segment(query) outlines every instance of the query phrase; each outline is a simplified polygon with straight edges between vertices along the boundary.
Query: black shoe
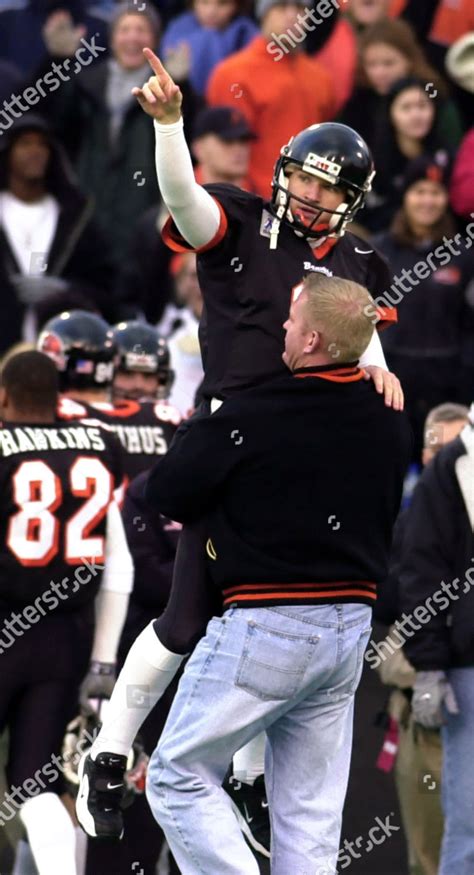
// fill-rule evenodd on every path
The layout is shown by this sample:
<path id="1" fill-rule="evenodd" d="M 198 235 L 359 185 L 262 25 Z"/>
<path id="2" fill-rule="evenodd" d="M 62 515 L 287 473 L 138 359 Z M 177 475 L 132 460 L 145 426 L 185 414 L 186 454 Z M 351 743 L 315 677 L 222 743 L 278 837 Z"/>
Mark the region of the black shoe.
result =
<path id="1" fill-rule="evenodd" d="M 253 786 L 240 782 L 232 775 L 227 775 L 222 786 L 232 800 L 233 807 L 241 829 L 248 842 L 252 848 L 267 858 L 270 858 L 270 825 L 264 779 L 263 775 L 258 777 Z"/>
<path id="2" fill-rule="evenodd" d="M 88 753 L 83 756 L 79 765 L 78 773 L 80 782 L 76 803 L 76 813 L 80 825 L 89 836 L 107 839 L 120 839 L 123 835 L 123 817 L 121 807 L 124 790 L 124 776 L 127 763 L 127 757 L 103 751 L 93 761 Z"/>

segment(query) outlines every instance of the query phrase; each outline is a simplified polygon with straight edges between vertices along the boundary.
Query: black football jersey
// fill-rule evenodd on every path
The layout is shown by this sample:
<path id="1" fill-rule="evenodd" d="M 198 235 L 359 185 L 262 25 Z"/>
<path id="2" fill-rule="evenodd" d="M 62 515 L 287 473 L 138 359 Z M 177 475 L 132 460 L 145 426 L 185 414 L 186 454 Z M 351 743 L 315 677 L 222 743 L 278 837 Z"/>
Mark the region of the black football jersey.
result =
<path id="1" fill-rule="evenodd" d="M 235 391 L 246 388 L 285 373 L 286 367 L 281 359 L 284 346 L 283 324 L 288 316 L 292 289 L 312 270 L 352 280 L 366 287 L 374 298 L 390 287 L 390 273 L 386 262 L 369 244 L 347 231 L 342 238 L 327 241 L 314 249 L 287 225 L 281 222 L 277 248 L 271 251 L 269 247 L 272 218 L 267 205 L 260 197 L 230 185 L 214 184 L 204 186 L 219 203 L 223 212 L 221 226 L 214 241 L 198 251 L 198 275 L 204 301 L 204 309 L 200 325 L 200 339 L 205 375 L 202 390 L 203 396 L 224 398 Z M 163 230 L 163 238 L 174 251 L 190 251 L 173 222 L 169 219 Z M 395 315 L 386 309 L 384 316 L 391 320 Z"/>
<path id="2" fill-rule="evenodd" d="M 87 404 L 69 399 L 63 396 L 60 400 L 59 417 L 69 419 L 78 417 L 87 421 L 98 420 L 117 436 L 123 449 L 122 464 L 126 480 L 130 481 L 143 471 L 149 470 L 159 457 L 166 453 L 182 416 L 176 408 L 164 401 L 151 402 L 139 402 L 131 400 L 118 401 L 114 404 L 106 403 Z"/>
<path id="3" fill-rule="evenodd" d="M 121 451 L 118 441 L 98 424 L 90 426 L 79 422 L 50 424 L 2 424 L 0 428 L 0 488 L 2 496 L 0 515 L 0 612 L 27 606 L 40 617 L 51 610 L 70 611 L 94 599 L 101 582 L 105 551 L 106 515 L 111 501 L 122 485 Z"/>

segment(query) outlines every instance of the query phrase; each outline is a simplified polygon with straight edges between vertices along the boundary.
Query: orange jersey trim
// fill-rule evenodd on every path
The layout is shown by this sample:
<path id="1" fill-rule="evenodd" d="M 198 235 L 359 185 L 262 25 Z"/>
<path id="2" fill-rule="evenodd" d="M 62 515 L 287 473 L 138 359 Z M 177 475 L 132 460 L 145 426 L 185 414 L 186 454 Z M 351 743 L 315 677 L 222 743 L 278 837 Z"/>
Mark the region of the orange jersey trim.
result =
<path id="1" fill-rule="evenodd" d="M 197 254 L 201 254 L 217 246 L 222 240 L 227 232 L 228 224 L 227 217 L 221 204 L 216 198 L 213 198 L 219 209 L 220 217 L 220 222 L 219 227 L 215 235 L 208 243 L 203 246 L 198 248 L 194 248 L 186 243 L 180 234 L 173 227 L 173 220 L 171 215 L 167 220 L 162 230 L 162 238 L 165 244 L 174 252 L 183 253 L 193 252 Z"/>
<path id="2" fill-rule="evenodd" d="M 349 383 L 359 381 L 364 378 L 365 373 L 363 369 L 355 368 L 357 369 L 340 369 L 332 371 L 298 374 L 296 373 L 292 375 L 297 379 L 307 378 L 308 377 L 315 378 L 315 377 L 338 383 Z"/>
<path id="3" fill-rule="evenodd" d="M 134 415 L 140 411 L 140 403 L 130 399 L 125 399 L 115 402 L 115 404 L 105 407 L 97 406 L 97 411 L 111 418 L 119 417 L 122 418 L 127 418 Z"/>
<path id="4" fill-rule="evenodd" d="M 274 589 L 280 585 L 276 583 L 257 583 L 255 584 L 239 584 L 223 589 L 223 594 L 230 594 L 243 589 L 248 590 L 255 590 Z M 341 586 L 344 582 L 338 581 L 332 582 L 323 582 L 319 583 L 309 582 L 294 584 L 300 589 L 307 587 L 312 588 Z M 376 585 L 374 582 L 366 581 L 356 581 L 352 582 L 348 581 L 346 586 L 358 586 L 356 587 L 366 586 L 374 590 L 376 589 Z M 279 584 L 282 586 L 286 586 L 288 584 Z"/>
<path id="5" fill-rule="evenodd" d="M 337 244 L 338 238 L 328 238 L 318 246 L 314 247 L 310 247 L 316 259 L 320 260 L 327 255 L 330 250 Z"/>
<path id="6" fill-rule="evenodd" d="M 376 307 L 379 318 L 377 325 L 377 330 L 382 330 L 398 322 L 398 318 L 397 311 L 395 307 Z"/>
<path id="7" fill-rule="evenodd" d="M 349 588 L 344 590 L 326 590 L 321 592 L 309 590 L 304 592 L 294 591 L 278 591 L 266 593 L 231 595 L 224 598 L 223 604 L 228 604 L 232 602 L 253 601 L 268 601 L 282 598 L 296 600 L 302 600 L 310 598 L 323 600 L 327 597 L 347 597 L 360 596 L 371 600 L 375 602 L 377 598 L 376 593 L 372 591 Z"/>

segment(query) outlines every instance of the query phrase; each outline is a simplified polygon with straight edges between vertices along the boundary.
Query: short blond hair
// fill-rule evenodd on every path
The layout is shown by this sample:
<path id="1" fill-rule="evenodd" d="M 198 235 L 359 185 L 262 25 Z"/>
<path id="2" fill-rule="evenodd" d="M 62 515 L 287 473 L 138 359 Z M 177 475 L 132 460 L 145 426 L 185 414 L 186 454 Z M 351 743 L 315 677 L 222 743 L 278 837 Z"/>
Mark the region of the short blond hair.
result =
<path id="1" fill-rule="evenodd" d="M 369 304 L 375 305 L 373 300 L 366 288 L 355 282 L 337 277 L 329 277 L 321 272 L 316 272 L 304 277 L 302 291 L 306 292 L 307 299 L 304 303 L 306 320 L 310 330 L 319 330 L 323 339 L 323 349 L 337 362 L 349 362 L 359 360 L 369 344 L 375 328 L 365 311 Z"/>

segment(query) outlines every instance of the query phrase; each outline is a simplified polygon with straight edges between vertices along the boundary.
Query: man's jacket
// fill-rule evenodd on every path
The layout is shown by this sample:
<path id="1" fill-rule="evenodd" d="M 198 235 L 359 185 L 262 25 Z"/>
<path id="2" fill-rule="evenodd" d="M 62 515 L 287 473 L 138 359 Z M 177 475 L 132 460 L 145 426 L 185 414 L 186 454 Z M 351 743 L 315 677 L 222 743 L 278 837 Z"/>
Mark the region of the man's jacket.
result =
<path id="1" fill-rule="evenodd" d="M 404 474 L 410 458 L 411 434 L 405 415 L 388 408 L 355 364 L 302 368 L 227 400 L 215 414 L 197 418 L 179 433 L 164 459 L 151 471 L 146 496 L 161 513 L 185 523 L 206 516 L 209 536 L 206 547 L 209 569 L 216 585 L 223 591 L 224 605 L 253 606 L 298 603 L 358 602 L 373 605 L 377 582 L 385 577 L 394 521 L 399 510 Z"/>

